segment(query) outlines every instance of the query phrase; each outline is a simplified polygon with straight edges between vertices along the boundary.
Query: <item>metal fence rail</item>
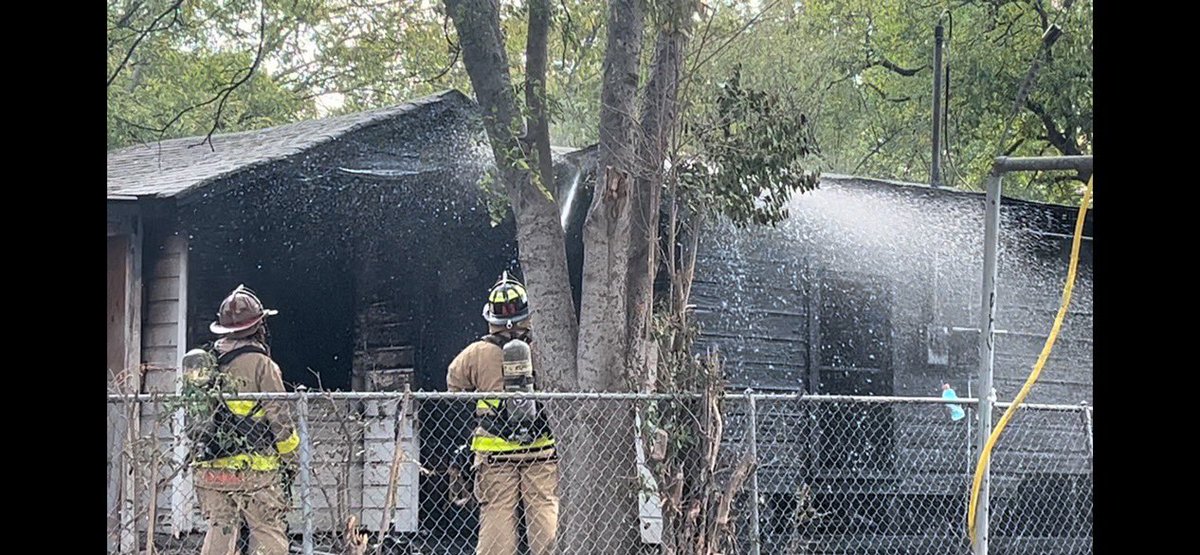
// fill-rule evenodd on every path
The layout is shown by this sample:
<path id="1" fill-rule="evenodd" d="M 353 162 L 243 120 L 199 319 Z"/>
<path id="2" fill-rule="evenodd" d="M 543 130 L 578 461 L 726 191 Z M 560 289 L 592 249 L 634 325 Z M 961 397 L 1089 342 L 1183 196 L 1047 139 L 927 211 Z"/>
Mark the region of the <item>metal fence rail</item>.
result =
<path id="1" fill-rule="evenodd" d="M 954 421 L 943 398 L 772 395 L 730 392 L 721 400 L 722 446 L 713 475 L 718 484 L 726 483 L 739 460 L 753 459 L 753 473 L 732 499 L 733 552 L 799 554 L 840 553 L 969 553 L 966 530 L 967 502 L 976 447 L 972 438 L 977 399 L 957 399 L 967 416 Z M 475 553 L 479 508 L 453 503 L 454 450 L 470 436 L 475 402 L 485 395 L 438 392 L 382 393 L 300 392 L 238 396 L 284 406 L 301 438 L 287 519 L 294 553 Z M 614 553 L 657 553 L 662 539 L 662 499 L 646 462 L 641 435 L 653 422 L 647 409 L 690 402 L 695 396 L 652 394 L 544 393 L 528 396 L 543 403 L 559 438 L 561 510 L 559 552 L 570 552 L 561 536 L 602 519 L 621 519 L 638 529 L 622 539 L 597 538 L 579 551 Z M 1091 553 L 1091 406 L 1029 405 L 1022 407 L 997 448 L 992 464 L 991 548 L 1008 553 Z M 109 450 L 109 552 L 175 554 L 198 553 L 208 526 L 199 509 L 190 461 L 188 399 L 175 395 L 109 395 L 109 427 L 120 431 Z M 595 445 L 627 446 L 638 458 L 626 466 L 618 448 L 583 453 L 582 442 L 571 443 L 572 428 L 589 415 L 628 414 L 629 429 L 610 429 Z M 604 499 L 569 481 L 592 464 L 613 471 L 603 478 L 640 484 L 623 500 Z"/>

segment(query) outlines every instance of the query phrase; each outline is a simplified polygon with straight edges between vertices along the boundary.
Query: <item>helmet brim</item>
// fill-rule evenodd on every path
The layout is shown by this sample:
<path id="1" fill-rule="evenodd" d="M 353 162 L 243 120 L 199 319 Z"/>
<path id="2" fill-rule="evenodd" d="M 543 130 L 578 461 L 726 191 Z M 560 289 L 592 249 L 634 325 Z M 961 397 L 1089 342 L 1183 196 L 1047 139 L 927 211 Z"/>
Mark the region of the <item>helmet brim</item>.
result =
<path id="1" fill-rule="evenodd" d="M 490 309 L 490 304 L 485 304 L 482 315 L 483 317 L 488 323 L 499 326 L 506 326 L 520 322 L 529 318 L 530 314 L 528 310 L 521 314 L 514 315 L 510 317 L 498 317 L 494 316 Z"/>
<path id="2" fill-rule="evenodd" d="M 278 314 L 278 310 L 268 309 L 264 309 L 263 314 L 247 322 L 226 326 L 222 325 L 218 322 L 214 322 L 210 324 L 210 331 L 215 334 L 221 335 L 239 332 L 252 328 L 262 322 L 266 316 L 272 316 Z"/>

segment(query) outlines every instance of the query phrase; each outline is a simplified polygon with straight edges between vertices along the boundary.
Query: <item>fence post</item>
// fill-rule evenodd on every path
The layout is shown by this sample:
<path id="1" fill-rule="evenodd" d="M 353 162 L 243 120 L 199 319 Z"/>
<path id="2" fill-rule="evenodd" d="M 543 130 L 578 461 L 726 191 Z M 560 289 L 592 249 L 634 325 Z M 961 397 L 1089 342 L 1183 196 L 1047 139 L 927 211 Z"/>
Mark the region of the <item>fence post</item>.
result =
<path id="1" fill-rule="evenodd" d="M 750 484 L 751 504 L 750 508 L 751 524 L 751 555 L 760 555 L 761 544 L 759 514 L 758 468 L 759 464 L 757 449 L 757 435 L 756 431 L 757 425 L 756 398 L 752 389 L 747 387 L 745 394 L 748 401 L 749 424 L 748 433 L 750 455 L 754 464 L 750 477 Z"/>
<path id="2" fill-rule="evenodd" d="M 308 412 L 307 387 L 300 385 L 295 389 L 299 393 L 298 404 L 298 422 L 300 443 L 299 464 L 300 491 L 302 515 L 302 555 L 313 555 L 314 548 L 313 541 L 313 520 L 310 491 L 311 487 L 311 468 L 312 462 L 311 439 L 308 424 Z"/>
<path id="3" fill-rule="evenodd" d="M 1088 458 L 1090 464 L 1093 458 L 1093 428 L 1092 407 L 1085 401 L 1081 403 L 1083 409 L 1082 412 L 1082 416 L 1086 434 L 1086 445 Z"/>
<path id="4" fill-rule="evenodd" d="M 981 308 L 980 312 L 978 413 L 979 423 L 977 456 L 982 456 L 992 428 L 992 409 L 995 402 L 995 392 L 993 383 L 998 264 L 998 249 L 1000 225 L 1001 173 L 994 172 L 988 177 L 985 201 L 984 251 Z M 990 459 L 981 469 L 981 485 L 976 506 L 975 543 L 973 555 L 988 555 L 989 546 L 990 492 Z"/>
<path id="5" fill-rule="evenodd" d="M 133 554 L 138 553 L 139 549 L 136 533 L 136 522 L 137 494 L 136 485 L 138 474 L 137 461 L 133 460 L 137 443 L 140 433 L 141 402 L 133 397 L 127 409 L 125 427 L 125 440 L 122 447 L 120 463 L 123 477 L 121 495 L 119 499 L 120 513 L 120 524 L 119 551 L 123 554 Z M 156 499 L 150 499 L 149 503 L 155 503 Z"/>

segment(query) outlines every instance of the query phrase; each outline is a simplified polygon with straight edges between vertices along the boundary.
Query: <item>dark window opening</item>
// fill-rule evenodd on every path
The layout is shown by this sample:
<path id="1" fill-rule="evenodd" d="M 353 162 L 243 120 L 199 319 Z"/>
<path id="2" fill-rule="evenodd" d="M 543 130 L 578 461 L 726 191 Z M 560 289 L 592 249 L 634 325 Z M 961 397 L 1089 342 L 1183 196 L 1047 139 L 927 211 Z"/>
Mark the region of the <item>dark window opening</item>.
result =
<path id="1" fill-rule="evenodd" d="M 834 491 L 816 496 L 816 510 L 824 516 L 811 522 L 812 533 L 816 535 L 842 535 L 865 536 L 884 534 L 890 529 L 889 505 L 887 501 L 887 494 L 867 493 L 858 493 Z"/>
<path id="2" fill-rule="evenodd" d="M 892 365 L 891 292 L 884 281 L 871 278 L 854 279 L 836 275 L 825 275 L 812 294 L 814 319 L 812 339 L 815 343 L 813 367 L 817 393 L 848 395 L 894 395 Z M 819 457 L 820 468 L 832 470 L 890 470 L 894 463 L 894 417 L 890 406 L 853 404 L 849 405 L 826 405 L 817 409 Z"/>
<path id="3" fill-rule="evenodd" d="M 849 390 L 844 393 L 867 394 L 891 394 L 890 366 L 891 350 L 890 295 L 882 284 L 874 281 L 857 281 L 828 275 L 820 284 L 818 341 L 820 366 L 866 373 L 871 372 L 879 374 L 878 379 L 863 378 L 861 382 L 841 384 L 826 381 L 822 375 L 822 386 Z"/>
<path id="4" fill-rule="evenodd" d="M 1040 473 L 1025 477 L 1017 487 L 1015 495 L 1002 499 L 997 517 L 996 534 L 1000 536 L 1019 537 L 1092 537 L 1092 499 L 1091 476 L 1081 474 L 1066 474 Z"/>

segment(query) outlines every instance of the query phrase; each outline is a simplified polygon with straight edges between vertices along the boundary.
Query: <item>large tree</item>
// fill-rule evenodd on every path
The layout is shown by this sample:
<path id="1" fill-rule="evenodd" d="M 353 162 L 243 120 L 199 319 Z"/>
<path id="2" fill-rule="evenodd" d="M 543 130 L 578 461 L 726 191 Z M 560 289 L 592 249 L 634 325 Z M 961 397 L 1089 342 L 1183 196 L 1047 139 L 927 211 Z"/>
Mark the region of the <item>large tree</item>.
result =
<path id="1" fill-rule="evenodd" d="M 616 0 L 609 2 L 598 119 L 598 152 L 592 200 L 583 227 L 584 260 L 580 310 L 576 324 L 566 266 L 565 246 L 556 203 L 546 185 L 552 183 L 546 90 L 546 48 L 553 6 L 548 0 L 529 1 L 523 84 L 514 86 L 499 2 L 445 1 L 455 25 L 464 63 L 481 110 L 501 182 L 510 199 L 517 226 L 519 251 L 541 344 L 537 362 L 545 386 L 562 391 L 620 392 L 653 387 L 656 346 L 652 339 L 653 281 L 660 262 L 658 229 L 664 187 L 684 178 L 689 184 L 671 187 L 673 203 L 681 200 L 680 190 L 691 191 L 691 213 L 700 206 L 717 207 L 741 220 L 772 223 L 784 216 L 787 194 L 815 186 L 815 175 L 801 165 L 812 149 L 803 128 L 805 117 L 771 95 L 738 87 L 736 75 L 722 95 L 696 94 L 691 142 L 683 140 L 681 89 L 704 61 L 706 41 L 690 50 L 691 28 L 698 15 L 696 0 L 662 1 L 649 10 L 641 0 Z M 564 506 L 559 537 L 564 552 L 609 553 L 633 550 L 640 544 L 636 494 L 642 486 L 636 473 L 634 406 L 606 403 L 560 405 L 554 423 L 563 443 L 560 487 Z M 652 42 L 645 34 L 646 22 L 654 32 Z M 653 53 L 643 57 L 643 45 L 649 45 Z"/>
<path id="2" fill-rule="evenodd" d="M 628 388 L 626 314 L 631 202 L 634 170 L 634 99 L 637 88 L 643 25 L 642 5 L 636 0 L 615 1 L 610 4 L 600 123 L 600 167 L 603 171 L 585 225 L 585 253 L 581 313 L 578 327 L 567 272 L 564 237 L 555 203 L 546 190 L 553 177 L 549 173 L 544 78 L 550 3 L 546 0 L 530 1 L 525 80 L 526 103 L 520 105 L 512 81 L 497 2 L 446 1 L 447 10 L 453 19 L 502 182 L 508 193 L 517 225 L 520 257 L 539 331 L 539 367 L 546 386 L 560 390 L 622 391 Z M 579 411 L 574 412 L 571 425 L 558 418 L 559 432 L 569 447 L 563 451 L 563 497 L 566 508 L 583 506 L 577 487 L 586 485 L 592 511 L 564 510 L 559 538 L 565 552 L 610 552 L 622 545 L 636 545 L 637 517 L 633 500 L 634 482 L 619 479 L 634 472 L 633 440 L 623 441 L 613 430 L 633 430 L 632 414 L 619 411 Z M 581 453 L 593 456 L 591 464 L 583 464 Z M 598 508 L 606 509 L 605 518 L 595 518 Z"/>

